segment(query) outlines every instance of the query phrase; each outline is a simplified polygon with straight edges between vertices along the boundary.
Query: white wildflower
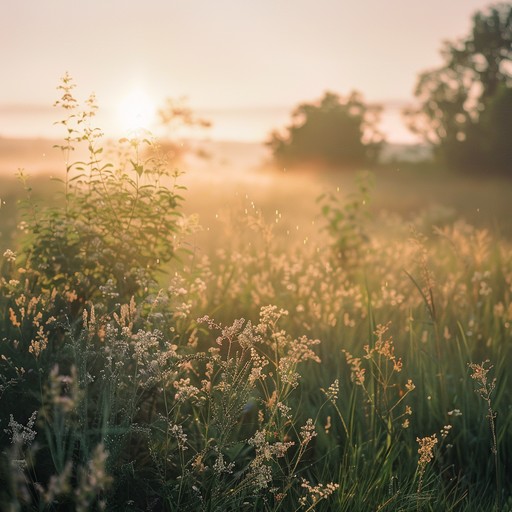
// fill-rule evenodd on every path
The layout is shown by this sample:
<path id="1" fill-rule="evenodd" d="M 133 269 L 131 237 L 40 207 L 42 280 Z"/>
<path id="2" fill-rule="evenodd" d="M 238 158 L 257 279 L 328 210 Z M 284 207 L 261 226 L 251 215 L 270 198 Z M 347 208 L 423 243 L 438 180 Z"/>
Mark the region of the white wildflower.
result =
<path id="1" fill-rule="evenodd" d="M 3 256 L 8 262 L 13 263 L 16 261 L 16 253 L 13 251 L 9 249 L 7 249 L 3 254 Z"/>

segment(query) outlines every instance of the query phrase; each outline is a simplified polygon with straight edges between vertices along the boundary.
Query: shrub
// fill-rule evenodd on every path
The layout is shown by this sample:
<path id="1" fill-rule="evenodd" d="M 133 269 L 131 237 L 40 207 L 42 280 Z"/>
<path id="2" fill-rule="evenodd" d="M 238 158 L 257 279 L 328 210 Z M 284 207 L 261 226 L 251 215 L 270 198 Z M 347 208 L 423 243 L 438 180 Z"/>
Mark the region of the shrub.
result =
<path id="1" fill-rule="evenodd" d="M 61 183 L 63 188 L 60 200 L 54 205 L 41 209 L 34 206 L 30 194 L 31 190 L 27 183 L 28 198 L 25 204 L 24 217 L 27 236 L 24 243 L 27 267 L 37 272 L 33 285 L 42 290 L 52 288 L 75 295 L 74 302 L 82 307 L 87 301 L 102 298 L 115 302 L 128 301 L 132 295 L 147 293 L 165 263 L 174 258 L 182 215 L 179 209 L 182 198 L 178 193 L 183 187 L 177 185 L 178 171 L 170 171 L 155 147 L 152 155 L 142 161 L 141 155 L 145 146 L 153 146 L 149 138 L 122 139 L 118 148 L 119 161 L 115 163 L 105 159 L 101 131 L 91 125 L 97 108 L 92 95 L 86 102 L 83 111 L 73 95 L 74 85 L 69 75 L 65 75 L 59 88 L 63 96 L 54 104 L 63 109 L 67 117 L 60 122 L 66 131 L 65 141 L 59 147 L 65 155 L 66 163 L 65 176 Z M 72 152 L 80 145 L 86 145 L 88 158 L 84 161 L 71 161 Z"/>

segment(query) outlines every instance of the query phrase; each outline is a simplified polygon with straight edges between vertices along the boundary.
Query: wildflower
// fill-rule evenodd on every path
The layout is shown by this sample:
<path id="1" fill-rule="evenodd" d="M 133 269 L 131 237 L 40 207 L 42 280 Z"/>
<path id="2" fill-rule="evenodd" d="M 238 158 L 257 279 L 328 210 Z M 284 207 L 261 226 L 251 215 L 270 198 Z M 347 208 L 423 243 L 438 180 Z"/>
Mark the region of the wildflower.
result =
<path id="1" fill-rule="evenodd" d="M 277 408 L 281 413 L 284 417 L 290 420 L 292 419 L 291 411 L 291 407 L 287 406 L 287 405 L 281 402 L 277 402 L 276 405 Z"/>
<path id="2" fill-rule="evenodd" d="M 274 328 L 280 318 L 288 315 L 288 311 L 283 309 L 279 309 L 274 305 L 270 305 L 268 306 L 263 306 L 260 311 L 260 323 L 258 328 L 262 334 L 266 333 L 267 329 Z"/>
<path id="3" fill-rule="evenodd" d="M 230 344 L 233 343 L 242 330 L 243 326 L 245 322 L 245 319 L 241 318 L 234 321 L 232 325 L 227 327 L 222 328 L 220 336 L 216 338 L 216 343 L 220 346 L 222 346 L 223 342 L 226 341 Z M 206 322 L 208 323 L 208 317 L 204 317 Z M 198 322 L 203 320 L 201 318 Z M 211 329 L 211 325 L 209 324 L 209 325 Z"/>
<path id="4" fill-rule="evenodd" d="M 279 360 L 278 370 L 281 377 L 282 382 L 288 384 L 293 388 L 297 387 L 300 376 L 300 374 L 295 371 L 296 365 L 295 361 L 289 357 L 284 357 Z"/>
<path id="5" fill-rule="evenodd" d="M 71 303 L 77 300 L 78 299 L 78 295 L 75 290 L 69 290 L 65 292 L 65 294 L 66 300 Z"/>
<path id="6" fill-rule="evenodd" d="M 16 253 L 9 249 L 8 249 L 3 253 L 3 257 L 10 263 L 14 263 L 16 260 Z"/>
<path id="7" fill-rule="evenodd" d="M 445 425 L 441 430 L 441 436 L 443 439 L 446 438 L 450 431 L 452 427 L 452 425 Z"/>
<path id="8" fill-rule="evenodd" d="M 300 503 L 302 506 L 306 506 L 308 502 L 308 497 L 312 504 L 314 505 L 323 499 L 327 498 L 339 488 L 339 484 L 333 483 L 329 483 L 325 485 L 321 483 L 317 484 L 316 486 L 312 486 L 311 483 L 304 479 L 302 479 L 301 487 L 307 490 L 307 495 L 300 498 Z"/>
<path id="9" fill-rule="evenodd" d="M 47 334 L 44 331 L 43 325 L 37 329 L 36 338 L 31 341 L 29 348 L 29 352 L 34 354 L 37 359 L 41 353 L 46 349 L 49 339 Z"/>
<path id="10" fill-rule="evenodd" d="M 284 457 L 289 448 L 295 444 L 292 442 L 278 442 L 271 444 L 266 439 L 267 435 L 267 431 L 263 430 L 258 430 L 251 439 L 248 440 L 248 443 L 255 448 L 256 454 L 255 458 L 250 462 L 250 470 L 248 474 L 248 478 L 256 490 L 264 488 L 268 486 L 272 479 L 272 467 L 268 464 L 275 459 Z"/>
<path id="11" fill-rule="evenodd" d="M 118 297 L 119 297 L 119 293 L 117 291 L 113 280 L 112 279 L 108 279 L 105 285 L 103 285 L 99 286 L 99 289 L 102 294 L 103 298 L 109 298 L 114 299 Z M 70 302 L 72 302 L 71 299 Z"/>
<path id="12" fill-rule="evenodd" d="M 186 432 L 185 434 L 181 425 L 174 424 L 169 429 L 171 433 L 175 438 L 177 440 L 178 446 L 181 450 L 185 450 L 189 447 L 186 446 L 187 440 L 188 438 Z"/>
<path id="13" fill-rule="evenodd" d="M 226 464 L 224 460 L 224 457 L 222 453 L 219 453 L 219 454 L 216 461 L 213 466 L 214 471 L 218 474 L 226 473 L 230 474 L 233 473 L 234 468 L 236 463 L 232 462 L 228 464 Z"/>
<path id="14" fill-rule="evenodd" d="M 436 434 L 431 435 L 433 436 L 427 436 L 423 438 L 417 438 L 416 440 L 420 445 L 418 452 L 420 456 L 419 464 L 424 465 L 431 461 L 433 457 L 433 449 L 435 445 L 438 442 Z"/>
<path id="15" fill-rule="evenodd" d="M 37 432 L 33 429 L 37 416 L 37 411 L 34 411 L 31 415 L 26 425 L 21 424 L 14 420 L 13 414 L 10 414 L 10 420 L 8 426 L 8 428 L 4 430 L 7 434 L 10 434 L 12 444 L 18 444 L 23 445 L 30 446 L 36 436 Z"/>
<path id="16" fill-rule="evenodd" d="M 251 480 L 256 490 L 268 487 L 268 485 L 272 479 L 272 470 L 270 466 L 264 464 L 252 468 L 248 476 Z"/>
<path id="17" fill-rule="evenodd" d="M 326 396 L 331 402 L 335 402 L 338 398 L 339 390 L 339 379 L 335 379 L 335 380 L 329 387 L 327 391 L 322 389 L 322 390 Z"/>
<path id="18" fill-rule="evenodd" d="M 407 390 L 408 391 L 410 392 L 414 390 L 415 388 L 415 386 L 411 379 L 408 379 L 408 380 L 405 386 Z"/>
<path id="19" fill-rule="evenodd" d="M 188 399 L 196 397 L 199 394 L 200 390 L 196 387 L 190 384 L 190 378 L 181 378 L 180 380 L 173 383 L 174 386 L 177 391 L 175 395 L 175 400 L 179 402 L 183 402 Z"/>
<path id="20" fill-rule="evenodd" d="M 200 323 L 206 323 L 210 329 L 219 329 L 220 327 L 219 325 L 215 323 L 213 319 L 212 319 L 207 315 L 204 316 L 199 318 L 195 321 L 199 324 Z"/>
<path id="21" fill-rule="evenodd" d="M 255 447 L 257 455 L 257 459 L 259 457 L 266 461 L 270 461 L 274 458 L 279 458 L 284 457 L 287 451 L 295 443 L 291 442 L 276 442 L 272 444 L 266 440 L 267 432 L 264 430 L 258 430 L 248 442 L 251 445 Z"/>
<path id="22" fill-rule="evenodd" d="M 485 400 L 489 399 L 491 394 L 495 387 L 496 379 L 491 380 L 493 381 L 488 382 L 487 374 L 493 367 L 493 365 L 485 366 L 489 363 L 489 359 L 480 364 L 470 363 L 469 366 L 473 371 L 471 378 L 477 381 L 480 385 L 480 387 L 477 391 Z"/>
<path id="23" fill-rule="evenodd" d="M 320 340 L 316 339 L 315 340 L 307 338 L 307 336 L 302 336 L 299 338 L 294 340 L 290 347 L 290 358 L 296 363 L 309 360 L 319 363 L 321 362 L 320 358 L 316 354 L 311 348 L 311 347 L 320 343 Z"/>
<path id="24" fill-rule="evenodd" d="M 282 501 L 286 496 L 286 494 L 282 492 L 278 492 L 277 493 L 278 489 L 271 489 L 270 491 L 274 493 L 274 499 L 278 502 Z"/>
<path id="25" fill-rule="evenodd" d="M 18 320 L 16 314 L 12 308 L 9 308 L 9 316 L 11 323 L 14 327 L 20 327 L 21 325 L 21 324 Z"/>
<path id="26" fill-rule="evenodd" d="M 492 438 L 492 443 L 491 450 L 495 457 L 495 463 L 497 468 L 497 441 L 495 421 L 496 413 L 492 407 L 491 395 L 496 386 L 496 377 L 489 382 L 487 374 L 494 366 L 489 364 L 489 359 L 480 364 L 470 363 L 469 366 L 473 371 L 472 378 L 478 382 L 479 387 L 476 391 L 487 404 L 488 412 L 487 419 L 488 417 Z"/>
<path id="27" fill-rule="evenodd" d="M 416 440 L 419 444 L 418 452 L 420 456 L 418 462 L 418 470 L 421 477 L 424 474 L 427 464 L 432 460 L 434 455 L 433 452 L 434 448 L 438 441 L 436 433 L 431 436 L 427 436 L 423 438 L 417 438 Z"/>
<path id="28" fill-rule="evenodd" d="M 190 315 L 190 314 L 192 307 L 192 303 L 188 302 L 182 302 L 182 303 L 175 306 L 175 311 L 174 313 L 176 318 L 185 318 Z"/>
<path id="29" fill-rule="evenodd" d="M 316 433 L 315 427 L 311 418 L 309 418 L 306 422 L 306 424 L 301 427 L 300 434 L 301 440 L 302 438 L 301 444 L 303 445 L 307 445 L 313 438 L 317 436 L 317 431 Z"/>
<path id="30" fill-rule="evenodd" d="M 195 456 L 195 457 L 192 462 L 192 466 L 197 473 L 201 473 L 203 472 L 207 469 L 203 461 L 203 455 L 200 453 Z"/>
<path id="31" fill-rule="evenodd" d="M 249 376 L 249 382 L 251 386 L 258 380 L 263 380 L 267 377 L 263 372 L 263 368 L 269 363 L 267 359 L 257 353 L 255 349 L 251 347 L 250 351 L 251 353 L 252 366 L 250 375 Z"/>
<path id="32" fill-rule="evenodd" d="M 395 360 L 394 351 L 394 347 L 392 337 L 385 339 L 384 340 L 384 336 L 389 329 L 390 322 L 384 325 L 380 324 L 377 327 L 374 334 L 377 336 L 374 349 L 372 350 L 367 350 L 368 354 L 366 357 L 368 358 L 373 350 L 374 351 L 386 358 L 390 360 Z"/>
<path id="33" fill-rule="evenodd" d="M 365 369 L 361 367 L 361 358 L 357 358 L 352 356 L 347 350 L 343 350 L 346 358 L 347 364 L 351 365 L 351 380 L 357 384 L 363 386 L 365 379 Z"/>
<path id="34" fill-rule="evenodd" d="M 42 319 L 43 315 L 41 311 L 40 311 L 33 317 L 32 322 L 35 327 L 40 327 L 40 322 Z"/>
<path id="35" fill-rule="evenodd" d="M 238 342 L 242 349 L 252 348 L 256 343 L 261 342 L 261 337 L 255 334 L 255 330 L 252 325 L 252 324 L 249 320 L 242 332 L 238 336 Z"/>

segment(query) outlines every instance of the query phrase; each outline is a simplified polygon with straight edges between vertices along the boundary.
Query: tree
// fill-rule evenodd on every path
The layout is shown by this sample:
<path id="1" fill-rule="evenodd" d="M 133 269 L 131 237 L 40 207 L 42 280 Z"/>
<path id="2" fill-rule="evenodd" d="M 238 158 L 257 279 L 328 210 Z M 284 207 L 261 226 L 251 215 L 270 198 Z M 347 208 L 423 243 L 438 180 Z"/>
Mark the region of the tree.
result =
<path id="1" fill-rule="evenodd" d="M 343 98 L 332 92 L 326 92 L 321 100 L 315 103 L 302 103 L 292 113 L 292 123 L 282 132 L 276 131 L 272 132 L 267 144 L 271 149 L 276 162 L 282 165 L 291 165 L 319 163 L 335 166 L 358 166 L 373 162 L 377 159 L 383 138 L 376 128 L 381 108 L 377 106 L 367 106 L 359 92 L 354 91 L 347 97 Z"/>
<path id="2" fill-rule="evenodd" d="M 441 52 L 444 62 L 442 67 L 420 73 L 414 94 L 419 101 L 419 107 L 405 111 L 405 115 L 411 130 L 433 145 L 438 159 L 451 167 L 466 170 L 509 171 L 511 152 L 508 137 L 512 129 L 512 3 L 500 3 L 474 14 L 472 30 L 467 37 L 453 42 L 446 42 Z"/>

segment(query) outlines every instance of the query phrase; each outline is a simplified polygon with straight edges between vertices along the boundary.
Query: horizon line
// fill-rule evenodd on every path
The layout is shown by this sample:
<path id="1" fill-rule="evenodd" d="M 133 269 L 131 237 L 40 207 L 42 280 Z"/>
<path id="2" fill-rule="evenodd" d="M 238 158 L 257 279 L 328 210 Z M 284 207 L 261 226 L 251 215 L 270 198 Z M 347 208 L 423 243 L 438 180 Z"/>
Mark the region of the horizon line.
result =
<path id="1" fill-rule="evenodd" d="M 252 105 L 248 104 L 242 105 L 213 105 L 209 106 L 205 105 L 190 105 L 190 108 L 197 111 L 223 111 L 246 110 L 281 110 L 288 109 L 293 110 L 299 103 L 291 105 L 292 104 L 258 104 Z M 0 113 L 17 114 L 35 112 L 48 112 L 59 108 L 54 105 L 49 105 L 41 103 L 24 103 L 20 102 L 8 103 L 4 102 L 0 104 Z M 384 107 L 393 108 L 404 107 L 411 104 L 412 100 L 397 98 L 390 98 L 385 100 L 365 101 L 370 106 L 380 105 Z M 113 109 L 113 106 L 103 106 L 99 104 L 99 111 Z M 303 100 L 300 103 L 306 103 L 313 100 Z"/>

